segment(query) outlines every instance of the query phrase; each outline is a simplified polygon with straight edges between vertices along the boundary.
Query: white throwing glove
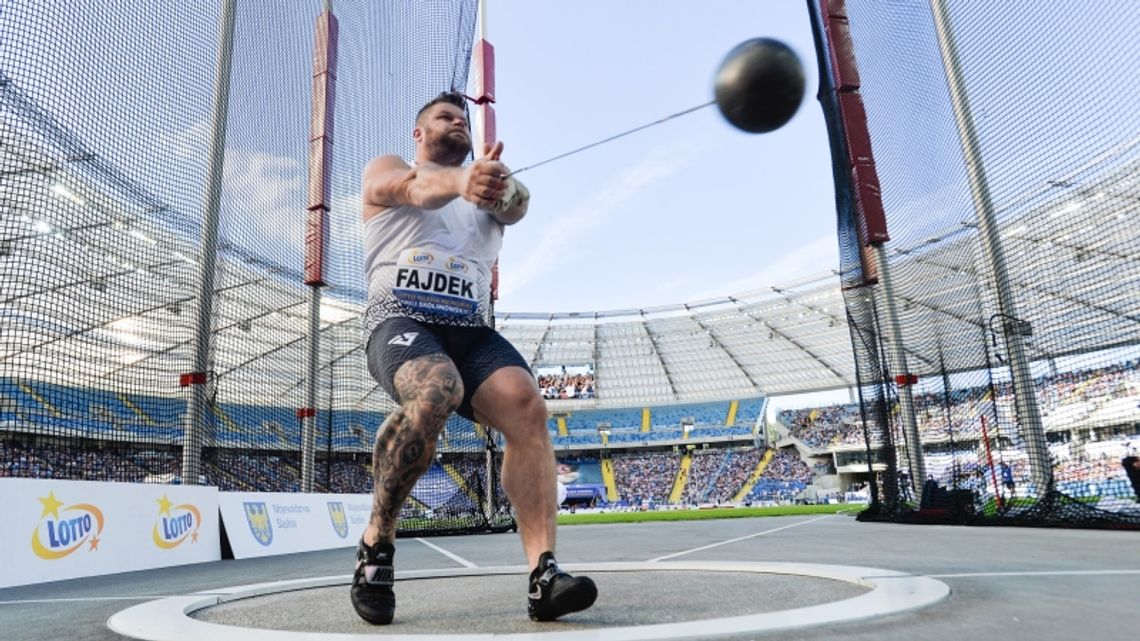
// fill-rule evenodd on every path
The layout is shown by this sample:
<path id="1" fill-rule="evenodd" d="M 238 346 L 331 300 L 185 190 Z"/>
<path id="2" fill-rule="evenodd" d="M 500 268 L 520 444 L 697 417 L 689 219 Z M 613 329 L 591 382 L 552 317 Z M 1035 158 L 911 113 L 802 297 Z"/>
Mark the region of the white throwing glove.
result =
<path id="1" fill-rule="evenodd" d="M 514 178 L 507 178 L 506 183 L 506 190 L 504 194 L 489 211 L 495 213 L 502 213 L 515 207 L 524 202 L 528 201 L 530 197 L 529 191 L 524 184 Z"/>

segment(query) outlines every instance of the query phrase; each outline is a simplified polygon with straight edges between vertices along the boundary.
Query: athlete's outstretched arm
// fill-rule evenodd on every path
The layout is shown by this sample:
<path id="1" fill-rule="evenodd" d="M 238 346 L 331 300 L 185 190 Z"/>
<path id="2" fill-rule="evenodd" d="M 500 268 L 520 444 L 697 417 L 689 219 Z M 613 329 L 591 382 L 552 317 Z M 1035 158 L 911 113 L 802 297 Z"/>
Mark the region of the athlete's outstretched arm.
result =
<path id="1" fill-rule="evenodd" d="M 459 196 L 459 180 L 462 168 L 433 165 L 423 165 L 413 168 L 397 155 L 386 155 L 375 158 L 366 166 L 363 177 L 363 198 L 366 205 L 389 207 L 409 205 L 424 209 L 436 209 Z"/>
<path id="2" fill-rule="evenodd" d="M 505 167 L 496 160 L 480 159 L 465 167 L 453 167 L 424 162 L 411 168 L 399 156 L 386 155 L 373 159 L 364 170 L 362 193 L 365 205 L 384 207 L 394 207 L 408 205 L 427 210 L 438 209 L 457 197 L 461 197 L 485 209 L 492 207 L 505 193 L 507 181 L 503 178 L 508 172 Z"/>
<path id="3" fill-rule="evenodd" d="M 418 479 L 430 466 L 435 454 L 437 438 L 448 417 L 462 401 L 464 394 L 462 380 L 452 361 L 444 354 L 433 354 L 409 360 L 398 368 L 394 382 L 401 406 L 391 414 L 378 431 L 373 451 L 374 503 L 370 523 L 365 534 L 365 542 L 371 544 L 378 540 L 394 544 L 398 515 L 408 495 Z"/>

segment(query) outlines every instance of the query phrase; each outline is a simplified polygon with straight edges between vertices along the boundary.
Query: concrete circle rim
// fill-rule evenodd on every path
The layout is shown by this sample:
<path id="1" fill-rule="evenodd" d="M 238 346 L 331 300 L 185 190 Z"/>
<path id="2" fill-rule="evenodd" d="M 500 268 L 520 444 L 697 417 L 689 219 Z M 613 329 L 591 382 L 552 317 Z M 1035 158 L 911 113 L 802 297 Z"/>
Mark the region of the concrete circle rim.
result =
<path id="1" fill-rule="evenodd" d="M 866 593 L 838 601 L 787 610 L 671 623 L 528 633 L 428 634 L 338 633 L 287 631 L 224 625 L 191 618 L 192 613 L 224 603 L 277 593 L 350 584 L 351 576 L 342 575 L 270 582 L 232 587 L 149 601 L 120 611 L 108 618 L 108 628 L 126 637 L 151 641 L 187 641 L 208 638 L 212 641 L 316 641 L 320 640 L 427 641 L 483 641 L 501 639 L 541 641 L 642 641 L 745 634 L 857 621 L 927 607 L 944 599 L 951 593 L 948 585 L 933 578 L 889 570 L 855 566 L 800 563 L 686 561 L 680 562 L 633 562 L 562 564 L 571 572 L 621 572 L 666 571 L 723 572 L 790 575 L 843 581 L 870 588 Z M 404 571 L 397 571 L 397 581 L 460 577 L 526 574 L 528 569 L 520 565 Z"/>

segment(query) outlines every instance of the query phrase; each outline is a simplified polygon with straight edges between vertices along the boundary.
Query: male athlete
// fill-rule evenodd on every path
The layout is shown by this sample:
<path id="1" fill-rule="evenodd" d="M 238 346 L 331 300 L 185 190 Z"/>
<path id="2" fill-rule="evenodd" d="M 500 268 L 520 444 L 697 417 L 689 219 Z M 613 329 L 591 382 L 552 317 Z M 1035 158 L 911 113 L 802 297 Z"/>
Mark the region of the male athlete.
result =
<path id="1" fill-rule="evenodd" d="M 376 157 L 364 169 L 362 194 L 365 262 L 369 295 L 364 327 L 368 333 L 367 357 L 370 373 L 400 405 L 378 430 L 373 453 L 374 506 L 358 550 L 350 598 L 360 617 L 374 624 L 389 624 L 394 617 L 393 563 L 397 516 L 412 487 L 433 461 L 438 436 L 451 412 L 501 430 L 506 439 L 501 482 L 516 512 L 522 543 L 530 569 L 528 611 L 530 619 L 546 621 L 590 607 L 596 598 L 596 587 L 588 577 L 572 577 L 560 569 L 554 557 L 557 509 L 555 459 L 547 430 L 547 411 L 525 359 L 488 324 L 491 268 L 500 250 L 504 227 L 519 222 L 528 211 L 529 193 L 499 160 L 503 143 L 485 147 L 483 158 L 462 166 L 473 145 L 461 94 L 445 92 L 420 109 L 412 134 L 417 149 L 412 167 L 395 154 Z"/>

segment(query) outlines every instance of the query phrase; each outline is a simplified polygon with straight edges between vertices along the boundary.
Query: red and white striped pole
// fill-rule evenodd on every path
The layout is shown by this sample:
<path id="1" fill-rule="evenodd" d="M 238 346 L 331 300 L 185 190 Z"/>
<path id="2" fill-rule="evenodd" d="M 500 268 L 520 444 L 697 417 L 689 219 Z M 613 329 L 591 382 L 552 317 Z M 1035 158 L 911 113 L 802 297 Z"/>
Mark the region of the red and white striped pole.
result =
<path id="1" fill-rule="evenodd" d="M 474 97 L 475 107 L 475 116 L 473 127 L 474 152 L 477 159 L 482 156 L 485 145 L 493 144 L 496 140 L 496 122 L 493 104 L 495 100 L 495 81 L 494 48 L 487 40 L 487 0 L 479 0 L 478 4 L 476 41 L 472 50 L 472 75 L 468 85 Z M 485 492 L 483 508 L 485 514 L 491 514 L 495 500 L 493 486 L 490 481 L 494 476 L 494 460 L 491 447 L 485 451 Z M 490 287 L 491 308 L 488 312 L 488 322 L 494 328 L 494 303 L 498 298 L 498 259 L 492 266 L 492 277 Z M 490 443 L 490 431 L 487 435 Z"/>
<path id="2" fill-rule="evenodd" d="M 472 50 L 472 77 L 469 83 L 475 105 L 475 115 L 473 127 L 474 151 L 476 159 L 482 156 L 485 145 L 493 144 L 497 140 L 496 119 L 493 104 L 495 100 L 495 65 L 494 48 L 487 39 L 487 13 L 486 0 L 479 0 L 478 11 L 477 38 Z M 494 301 L 498 300 L 499 270 L 497 259 L 492 268 L 491 293 L 492 309 L 490 321 L 494 323 L 493 312 Z"/>
<path id="3" fill-rule="evenodd" d="M 496 139 L 496 123 L 493 105 L 495 101 L 495 70 L 494 47 L 486 40 L 487 27 L 487 17 L 486 0 L 480 0 L 478 4 L 478 18 L 476 42 L 473 47 L 471 68 L 472 76 L 469 86 L 476 109 L 473 127 L 476 158 L 482 157 L 484 145 L 494 143 Z"/>
<path id="4" fill-rule="evenodd" d="M 322 289 L 327 283 L 325 272 L 330 231 L 332 145 L 338 36 L 338 22 L 331 10 L 331 1 L 325 0 L 323 12 L 316 19 L 312 75 L 311 119 L 310 126 L 304 276 L 304 281 L 311 289 L 305 406 L 297 409 L 301 430 L 301 490 L 312 493 L 314 486 L 316 415 L 316 389 L 319 358 L 320 316 Z"/>

